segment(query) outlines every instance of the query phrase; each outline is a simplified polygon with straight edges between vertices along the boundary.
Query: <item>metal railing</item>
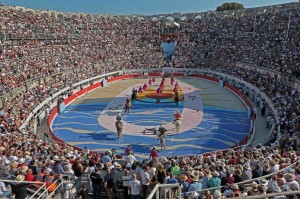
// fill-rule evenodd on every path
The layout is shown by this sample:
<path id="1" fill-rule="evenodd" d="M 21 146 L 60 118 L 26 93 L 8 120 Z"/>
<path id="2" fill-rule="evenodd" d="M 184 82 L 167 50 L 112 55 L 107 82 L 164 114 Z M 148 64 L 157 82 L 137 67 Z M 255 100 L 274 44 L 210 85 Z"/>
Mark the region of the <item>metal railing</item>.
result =
<path id="1" fill-rule="evenodd" d="M 174 184 L 156 184 L 154 188 L 148 196 L 147 199 L 152 199 L 152 198 L 154 195 L 155 194 L 156 199 L 159 199 L 160 194 L 159 192 L 160 188 L 165 188 L 163 189 L 171 188 L 169 189 L 173 188 L 177 188 L 178 192 L 178 196 L 181 196 L 181 185 L 178 183 Z M 167 193 L 169 193 L 169 197 L 167 198 L 172 198 L 172 192 L 171 190 Z"/>
<path id="2" fill-rule="evenodd" d="M 29 199 L 33 199 L 34 197 L 34 196 L 38 195 L 41 190 L 44 189 L 46 190 L 40 194 L 39 198 L 42 198 L 40 197 L 44 196 L 48 197 L 48 188 L 46 188 L 46 182 L 42 182 L 28 181 L 24 181 L 8 180 L 0 180 L 1 182 L 5 182 L 11 184 L 25 184 L 42 185 L 35 191 L 34 191 L 33 195 L 30 196 Z"/>
<path id="3" fill-rule="evenodd" d="M 250 199 L 254 199 L 269 198 L 277 196 L 282 196 L 293 195 L 300 194 L 300 190 L 296 190 L 298 191 L 288 191 L 275 193 L 263 194 L 263 198 L 262 195 L 247 196 L 243 197 L 235 197 L 235 199 L 246 199 L 244 198 Z"/>

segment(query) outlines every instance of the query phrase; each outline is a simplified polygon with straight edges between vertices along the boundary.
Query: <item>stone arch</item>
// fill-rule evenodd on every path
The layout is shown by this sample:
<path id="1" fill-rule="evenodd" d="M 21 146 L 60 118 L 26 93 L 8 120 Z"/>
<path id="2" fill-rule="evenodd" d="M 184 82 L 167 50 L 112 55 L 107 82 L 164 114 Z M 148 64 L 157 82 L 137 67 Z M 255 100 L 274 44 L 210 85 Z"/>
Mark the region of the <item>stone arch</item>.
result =
<path id="1" fill-rule="evenodd" d="M 166 17 L 167 22 L 168 21 L 170 21 L 174 22 L 174 20 L 175 20 L 173 16 L 170 16 Z"/>
<path id="2" fill-rule="evenodd" d="M 194 19 L 195 21 L 200 20 L 203 18 L 199 15 L 195 16 Z"/>
<path id="3" fill-rule="evenodd" d="M 153 16 L 152 21 L 158 21 L 160 19 L 158 17 L 154 17 Z"/>
<path id="4" fill-rule="evenodd" d="M 128 16 L 127 16 L 124 18 L 128 21 L 132 21 L 132 19 Z"/>
<path id="5" fill-rule="evenodd" d="M 139 21 L 144 21 L 146 19 L 144 17 L 140 16 L 137 18 Z"/>
<path id="6" fill-rule="evenodd" d="M 187 19 L 187 16 L 183 16 L 179 19 L 182 21 L 187 21 L 188 17 Z"/>

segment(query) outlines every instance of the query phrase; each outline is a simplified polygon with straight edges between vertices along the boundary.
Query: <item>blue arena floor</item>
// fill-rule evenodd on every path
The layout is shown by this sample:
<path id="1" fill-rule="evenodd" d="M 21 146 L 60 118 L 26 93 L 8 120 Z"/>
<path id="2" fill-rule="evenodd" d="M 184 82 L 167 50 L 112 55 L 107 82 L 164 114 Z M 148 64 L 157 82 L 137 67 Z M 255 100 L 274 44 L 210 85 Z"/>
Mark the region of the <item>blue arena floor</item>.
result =
<path id="1" fill-rule="evenodd" d="M 98 102 L 100 103 L 68 105 L 63 113 L 56 116 L 52 125 L 52 129 L 55 135 L 66 142 L 81 148 L 86 146 L 91 150 L 100 151 L 102 152 L 116 148 L 118 154 L 123 155 L 125 147 L 130 144 L 135 153 L 138 158 L 144 158 L 148 156 L 152 147 L 155 146 L 160 149 L 158 141 L 155 136 L 143 135 L 129 135 L 123 134 L 122 139 L 118 140 L 116 134 L 106 129 L 99 124 L 98 119 L 103 109 L 107 106 L 108 102 Z M 235 111 L 209 106 L 203 106 L 203 120 L 198 126 L 177 135 L 169 135 L 167 139 L 167 149 L 159 152 L 159 156 L 173 156 L 192 155 L 229 148 L 239 142 L 248 134 L 251 124 L 247 112 L 239 111 Z M 182 111 L 184 102 L 181 102 L 177 108 L 174 103 L 167 102 L 158 104 L 139 101 L 133 103 L 130 114 L 123 116 L 125 122 L 143 126 L 157 126 L 164 122 L 171 122 L 174 110 Z M 143 114 L 144 110 L 151 111 L 151 114 Z"/>

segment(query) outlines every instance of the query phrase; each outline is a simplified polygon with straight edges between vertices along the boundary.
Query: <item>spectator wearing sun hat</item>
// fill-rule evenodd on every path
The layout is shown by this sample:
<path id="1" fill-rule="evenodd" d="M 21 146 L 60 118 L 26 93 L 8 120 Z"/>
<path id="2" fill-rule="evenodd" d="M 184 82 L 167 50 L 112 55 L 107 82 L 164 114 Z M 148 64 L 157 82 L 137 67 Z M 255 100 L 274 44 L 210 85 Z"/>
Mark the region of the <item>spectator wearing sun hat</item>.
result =
<path id="1" fill-rule="evenodd" d="M 15 199 L 23 199 L 27 197 L 27 186 L 30 184 L 26 183 L 18 183 L 14 185 L 12 185 L 13 194 L 14 192 L 15 196 Z M 15 180 L 20 182 L 24 181 L 25 177 L 24 175 L 18 175 Z"/>
<path id="2" fill-rule="evenodd" d="M 188 190 L 190 193 L 191 191 L 190 196 L 192 199 L 196 198 L 201 194 L 199 193 L 202 189 L 202 185 L 200 181 L 201 181 L 199 172 L 197 171 L 195 171 L 191 177 L 192 182 L 189 187 Z"/>
<path id="3" fill-rule="evenodd" d="M 203 189 L 207 189 L 208 188 L 207 185 L 208 181 L 212 178 L 211 171 L 208 169 L 204 169 L 203 171 L 204 175 L 201 182 L 202 183 L 202 187 Z"/>
<path id="4" fill-rule="evenodd" d="M 269 163 L 270 167 L 270 172 L 273 173 L 279 171 L 279 166 L 277 162 L 278 162 L 278 159 L 274 159 L 276 160 L 273 159 L 272 160 L 271 159 Z"/>
<path id="5" fill-rule="evenodd" d="M 225 189 L 224 196 L 227 197 L 239 197 L 240 195 L 240 193 L 239 188 L 237 184 L 234 184 L 230 186 L 229 187 L 226 191 Z"/>
<path id="6" fill-rule="evenodd" d="M 268 181 L 264 178 L 262 178 L 258 180 L 259 184 L 264 191 L 265 192 L 267 192 L 268 188 Z"/>
<path id="7" fill-rule="evenodd" d="M 182 173 L 179 178 L 179 182 L 181 183 L 182 187 L 182 192 L 188 192 L 189 186 L 191 182 L 192 181 L 188 181 L 189 179 L 186 174 Z"/>
<path id="8" fill-rule="evenodd" d="M 219 173 L 217 171 L 213 171 L 212 176 L 212 177 L 208 182 L 207 184 L 208 188 L 220 187 L 221 185 L 221 179 L 219 177 Z M 212 189 L 210 190 L 212 195 L 213 193 L 214 195 L 214 191 L 217 189 Z"/>
<path id="9" fill-rule="evenodd" d="M 67 184 L 65 190 L 63 199 L 73 199 L 74 197 L 72 191 L 71 191 L 73 187 L 73 184 Z"/>
<path id="10" fill-rule="evenodd" d="M 294 174 L 290 173 L 286 173 L 284 176 L 285 180 L 286 178 L 286 182 L 283 187 L 283 188 L 285 191 L 298 190 L 299 188 L 299 184 L 295 179 L 295 178 Z M 293 189 L 292 187 L 293 185 Z"/>
<path id="11" fill-rule="evenodd" d="M 26 166 L 25 162 L 25 158 L 20 158 L 18 161 L 18 168 L 23 167 L 21 166 Z"/>
<path id="12" fill-rule="evenodd" d="M 243 169 L 242 176 L 241 176 L 243 181 L 249 180 L 252 179 L 252 173 L 251 168 L 249 163 L 245 163 L 243 166 Z"/>
<path id="13" fill-rule="evenodd" d="M 258 193 L 258 185 L 256 181 L 253 181 L 251 184 L 251 185 L 248 189 L 247 195 L 250 196 L 257 195 Z"/>

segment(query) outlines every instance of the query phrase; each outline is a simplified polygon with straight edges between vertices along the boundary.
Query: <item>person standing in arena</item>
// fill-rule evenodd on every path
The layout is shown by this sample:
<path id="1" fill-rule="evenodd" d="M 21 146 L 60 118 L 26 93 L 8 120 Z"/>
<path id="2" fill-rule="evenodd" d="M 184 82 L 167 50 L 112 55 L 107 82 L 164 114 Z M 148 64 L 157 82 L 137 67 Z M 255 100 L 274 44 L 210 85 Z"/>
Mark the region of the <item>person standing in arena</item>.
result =
<path id="1" fill-rule="evenodd" d="M 173 115 L 174 120 L 173 122 L 174 124 L 176 120 L 181 120 L 181 115 L 179 111 L 175 111 L 177 112 Z"/>
<path id="2" fill-rule="evenodd" d="M 118 118 L 115 123 L 116 128 L 118 136 L 118 139 L 122 138 L 123 123 L 122 120 L 118 120 Z"/>
<path id="3" fill-rule="evenodd" d="M 125 113 L 129 114 L 128 113 L 130 112 L 131 104 L 130 99 L 128 98 L 126 99 L 125 108 Z"/>
<path id="4" fill-rule="evenodd" d="M 159 128 L 160 135 L 159 133 L 158 138 L 160 142 L 161 150 L 164 149 L 166 149 L 166 138 L 167 140 L 166 134 L 166 130 L 164 126 L 163 128 L 162 124 Z"/>
<path id="5" fill-rule="evenodd" d="M 156 150 L 154 146 L 150 154 L 149 159 L 152 159 L 155 163 L 157 161 L 158 155 L 157 151 Z"/>

